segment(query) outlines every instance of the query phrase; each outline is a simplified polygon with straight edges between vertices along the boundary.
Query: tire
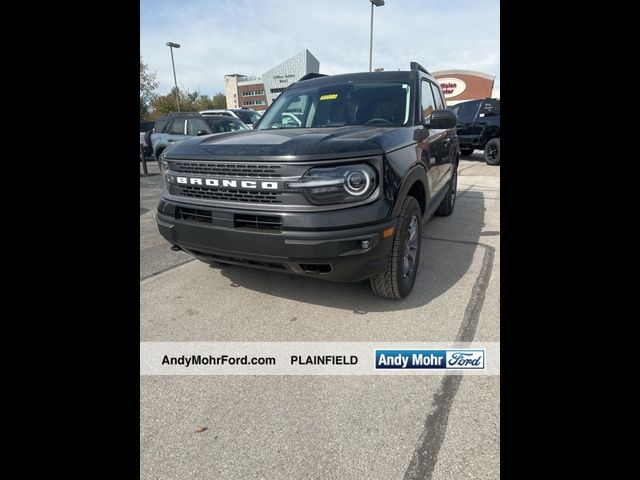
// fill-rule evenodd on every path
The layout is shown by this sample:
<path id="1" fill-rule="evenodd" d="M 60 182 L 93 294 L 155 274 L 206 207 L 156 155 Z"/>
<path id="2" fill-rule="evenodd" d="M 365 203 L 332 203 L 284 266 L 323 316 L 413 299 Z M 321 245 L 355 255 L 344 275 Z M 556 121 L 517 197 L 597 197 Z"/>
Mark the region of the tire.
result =
<path id="1" fill-rule="evenodd" d="M 373 292 L 379 296 L 399 300 L 407 296 L 413 288 L 419 264 L 422 236 L 422 213 L 415 197 L 408 196 L 402 206 L 395 231 L 386 269 L 382 272 L 370 278 L 370 285 Z M 413 252 L 413 260 L 409 252 Z"/>
<path id="2" fill-rule="evenodd" d="M 151 145 L 151 134 L 154 132 L 150 129 L 145 132 L 144 138 L 144 142 L 145 146 L 149 146 L 150 149 Z"/>
<path id="3" fill-rule="evenodd" d="M 454 163 L 453 170 L 454 168 L 452 177 L 449 182 L 445 196 L 439 206 L 434 215 L 441 216 L 448 216 L 452 214 L 455 206 L 456 197 L 457 193 L 457 175 L 458 165 Z"/>
<path id="4" fill-rule="evenodd" d="M 500 165 L 500 138 L 492 138 L 485 146 L 484 153 L 485 161 L 487 165 Z"/>
<path id="5" fill-rule="evenodd" d="M 460 152 L 461 156 L 470 156 L 474 151 L 474 149 L 472 148 L 470 149 L 460 149 Z"/>

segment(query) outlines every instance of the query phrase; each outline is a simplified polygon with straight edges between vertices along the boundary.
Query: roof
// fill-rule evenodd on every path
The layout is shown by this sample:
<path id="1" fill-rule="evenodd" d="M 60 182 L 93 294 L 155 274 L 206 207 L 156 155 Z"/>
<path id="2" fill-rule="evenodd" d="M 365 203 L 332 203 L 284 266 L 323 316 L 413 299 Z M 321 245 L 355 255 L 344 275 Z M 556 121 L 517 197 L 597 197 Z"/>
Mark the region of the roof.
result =
<path id="1" fill-rule="evenodd" d="M 349 81 L 365 81 L 369 80 L 378 81 L 387 81 L 392 82 L 407 81 L 411 80 L 416 71 L 383 71 L 381 72 L 362 72 L 345 74 L 331 75 L 305 80 L 298 81 L 290 86 L 291 89 L 311 85 L 330 85 L 338 83 L 345 83 Z"/>

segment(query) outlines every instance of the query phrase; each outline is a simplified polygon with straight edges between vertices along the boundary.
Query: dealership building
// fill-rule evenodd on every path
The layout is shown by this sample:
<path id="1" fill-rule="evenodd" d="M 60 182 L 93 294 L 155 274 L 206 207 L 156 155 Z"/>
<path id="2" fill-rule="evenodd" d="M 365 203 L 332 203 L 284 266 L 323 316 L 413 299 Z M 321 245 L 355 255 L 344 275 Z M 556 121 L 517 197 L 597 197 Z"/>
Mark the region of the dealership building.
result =
<path id="1" fill-rule="evenodd" d="M 494 88 L 495 75 L 469 70 L 443 70 L 432 72 L 433 77 L 439 82 L 446 100 L 448 106 L 454 105 L 463 101 L 487 98 L 487 97 L 500 98 L 500 93 L 499 89 Z"/>
<path id="2" fill-rule="evenodd" d="M 320 62 L 306 49 L 264 73 L 261 78 L 249 77 L 239 74 L 233 74 L 225 75 L 225 91 L 227 108 L 250 108 L 257 111 L 264 111 L 282 91 L 308 73 L 319 73 Z"/>

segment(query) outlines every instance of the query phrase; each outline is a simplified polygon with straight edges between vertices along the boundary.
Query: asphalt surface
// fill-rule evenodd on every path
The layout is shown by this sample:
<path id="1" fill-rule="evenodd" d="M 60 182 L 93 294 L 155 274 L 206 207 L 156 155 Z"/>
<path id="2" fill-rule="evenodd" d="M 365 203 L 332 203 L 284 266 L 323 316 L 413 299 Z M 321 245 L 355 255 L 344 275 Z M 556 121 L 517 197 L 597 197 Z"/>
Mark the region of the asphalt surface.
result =
<path id="1" fill-rule="evenodd" d="M 325 377 L 141 376 L 141 479 L 499 479 L 499 377 L 479 376 Z M 180 252 L 172 252 L 155 227 L 154 213 L 161 189 L 157 165 L 149 163 L 150 176 L 140 178 L 140 247 L 141 341 L 499 341 L 500 213 L 500 167 L 485 166 L 480 151 L 460 162 L 456 209 L 451 217 L 434 217 L 424 229 L 420 267 L 413 293 L 399 303 L 372 296 L 368 284 L 340 284 L 235 266 L 212 268 Z M 205 426 L 206 430 L 196 434 L 196 428 Z"/>

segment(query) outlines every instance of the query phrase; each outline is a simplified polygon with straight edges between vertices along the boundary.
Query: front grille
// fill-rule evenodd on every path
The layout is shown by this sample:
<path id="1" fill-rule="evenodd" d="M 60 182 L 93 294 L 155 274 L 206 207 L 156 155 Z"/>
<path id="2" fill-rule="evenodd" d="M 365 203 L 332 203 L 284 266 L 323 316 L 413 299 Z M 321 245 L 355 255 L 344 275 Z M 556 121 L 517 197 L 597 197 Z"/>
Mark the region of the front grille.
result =
<path id="1" fill-rule="evenodd" d="M 183 207 L 176 207 L 175 212 L 175 218 L 177 219 L 196 222 L 199 223 L 212 223 L 213 219 L 212 211 L 205 210 L 195 209 Z"/>
<path id="2" fill-rule="evenodd" d="M 239 229 L 261 231 L 265 231 L 281 232 L 282 228 L 282 221 L 281 217 L 275 216 L 251 215 L 238 214 L 234 214 L 234 228 Z"/>
<path id="3" fill-rule="evenodd" d="M 175 195 L 179 195 L 187 197 L 236 202 L 242 202 L 276 204 L 282 203 L 280 197 L 283 193 L 279 192 L 265 192 L 246 190 L 221 188 L 217 189 L 205 188 L 198 186 L 173 185 L 170 192 Z"/>
<path id="4" fill-rule="evenodd" d="M 281 166 L 277 165 L 258 165 L 238 164 L 193 162 L 188 162 L 172 161 L 170 165 L 171 170 L 178 173 L 185 173 L 205 175 L 213 175 L 244 178 L 281 178 L 280 172 Z"/>

